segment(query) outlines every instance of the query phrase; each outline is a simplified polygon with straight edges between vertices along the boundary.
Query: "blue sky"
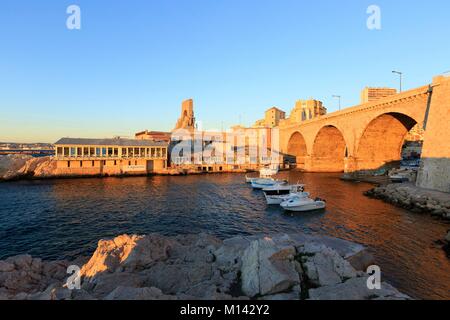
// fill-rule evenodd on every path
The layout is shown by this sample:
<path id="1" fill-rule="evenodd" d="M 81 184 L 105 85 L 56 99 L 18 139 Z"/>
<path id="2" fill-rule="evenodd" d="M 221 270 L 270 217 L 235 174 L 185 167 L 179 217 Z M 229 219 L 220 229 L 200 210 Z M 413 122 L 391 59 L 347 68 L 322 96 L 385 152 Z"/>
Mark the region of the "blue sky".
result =
<path id="1" fill-rule="evenodd" d="M 342 104 L 347 107 L 358 103 L 360 90 L 366 86 L 398 86 L 398 79 L 390 72 L 397 68 L 405 73 L 404 85 L 406 89 L 429 83 L 434 75 L 450 70 L 450 18 L 450 4 L 449 0 L 411 1 L 319 0 L 315 1 L 257 0 L 161 0 L 157 1 L 55 0 L 1 0 L 0 8 L 0 141 L 53 142 L 62 136 L 89 137 L 131 136 L 138 130 L 171 130 L 176 122 L 182 99 L 194 98 L 196 115 L 206 129 L 218 129 L 238 123 L 241 117 L 243 125 L 249 125 L 262 116 L 265 109 L 275 105 L 289 113 L 296 100 L 314 97 L 323 101 L 330 113 L 337 109 L 337 101 L 332 98 L 333 93 L 342 95 Z M 378 31 L 366 29 L 367 7 L 372 4 L 379 5 L 382 15 L 382 29 Z M 71 3 L 81 7 L 81 30 L 67 30 L 66 25 L 66 9 Z"/>

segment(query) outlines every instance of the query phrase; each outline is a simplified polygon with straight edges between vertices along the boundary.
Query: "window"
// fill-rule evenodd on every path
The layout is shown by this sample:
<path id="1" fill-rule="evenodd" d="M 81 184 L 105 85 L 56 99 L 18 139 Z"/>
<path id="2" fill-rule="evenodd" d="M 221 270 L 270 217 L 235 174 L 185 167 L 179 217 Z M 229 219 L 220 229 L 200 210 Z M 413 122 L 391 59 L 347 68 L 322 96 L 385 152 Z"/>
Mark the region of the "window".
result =
<path id="1" fill-rule="evenodd" d="M 92 161 L 92 167 L 96 166 L 95 165 L 95 163 L 96 162 Z"/>
<path id="2" fill-rule="evenodd" d="M 131 161 L 128 161 L 128 166 L 131 166 Z"/>
<path id="3" fill-rule="evenodd" d="M 106 164 L 106 160 L 103 160 L 102 162 L 105 167 Z"/>
<path id="4" fill-rule="evenodd" d="M 89 148 L 88 147 L 84 147 L 83 150 L 83 156 L 87 156 L 85 157 L 89 156 Z"/>
<path id="5" fill-rule="evenodd" d="M 76 157 L 77 153 L 77 149 L 75 147 L 71 147 L 70 150 L 70 156 L 72 157 Z"/>
<path id="6" fill-rule="evenodd" d="M 112 157 L 113 153 L 113 148 L 109 147 L 108 150 L 108 157 Z"/>
<path id="7" fill-rule="evenodd" d="M 62 148 L 64 149 L 64 156 L 68 157 L 70 154 L 70 148 L 66 147 Z"/>
<path id="8" fill-rule="evenodd" d="M 62 147 L 57 147 L 57 156 L 58 156 L 62 155 L 63 151 L 62 153 Z"/>
<path id="9" fill-rule="evenodd" d="M 70 168 L 70 161 L 67 161 L 67 167 Z"/>
<path id="10" fill-rule="evenodd" d="M 118 155 L 118 148 L 114 148 L 113 151 L 114 158 L 115 157 L 119 156 Z"/>
<path id="11" fill-rule="evenodd" d="M 122 148 L 122 157 L 127 157 L 127 148 Z"/>
<path id="12" fill-rule="evenodd" d="M 81 152 L 83 152 L 82 148 L 83 149 L 82 147 L 77 147 L 77 156 L 81 157 L 83 153 Z"/>
<path id="13" fill-rule="evenodd" d="M 107 154 L 107 148 L 103 147 L 102 150 L 102 157 L 105 157 Z"/>
<path id="14" fill-rule="evenodd" d="M 101 155 L 101 148 L 96 148 L 96 152 L 95 153 L 97 157 L 100 157 Z"/>
<path id="15" fill-rule="evenodd" d="M 90 156 L 94 156 L 95 154 L 95 148 L 91 147 L 90 146 L 89 152 Z"/>
<path id="16" fill-rule="evenodd" d="M 117 164 L 117 162 L 118 161 L 114 160 L 114 166 L 118 165 Z"/>
<path id="17" fill-rule="evenodd" d="M 80 168 L 83 167 L 83 163 L 84 162 L 80 161 Z"/>

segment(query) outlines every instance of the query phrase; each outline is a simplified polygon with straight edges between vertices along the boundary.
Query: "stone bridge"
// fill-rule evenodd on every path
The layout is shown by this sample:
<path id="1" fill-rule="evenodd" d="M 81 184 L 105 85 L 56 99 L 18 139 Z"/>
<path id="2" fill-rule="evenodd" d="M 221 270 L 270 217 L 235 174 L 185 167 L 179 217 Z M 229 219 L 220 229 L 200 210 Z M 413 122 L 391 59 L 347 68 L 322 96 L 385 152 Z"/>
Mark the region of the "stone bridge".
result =
<path id="1" fill-rule="evenodd" d="M 450 78 L 439 76 L 434 78 L 431 84 L 381 99 L 377 101 L 352 107 L 307 121 L 295 124 L 279 126 L 280 148 L 283 153 L 296 157 L 297 166 L 305 171 L 316 172 L 351 172 L 378 168 L 390 162 L 401 160 L 401 151 L 405 136 L 417 123 L 424 124 L 425 130 L 421 172 L 419 174 L 418 184 L 427 187 L 446 191 L 450 191 L 450 137 L 449 133 L 450 121 Z"/>

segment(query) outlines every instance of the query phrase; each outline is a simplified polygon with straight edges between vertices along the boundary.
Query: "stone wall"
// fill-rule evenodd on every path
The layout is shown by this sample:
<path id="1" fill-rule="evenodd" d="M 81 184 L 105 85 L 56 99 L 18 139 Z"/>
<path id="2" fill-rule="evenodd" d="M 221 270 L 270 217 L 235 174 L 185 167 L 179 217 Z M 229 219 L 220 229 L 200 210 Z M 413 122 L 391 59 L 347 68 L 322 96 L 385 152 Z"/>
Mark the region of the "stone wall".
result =
<path id="1" fill-rule="evenodd" d="M 450 77 L 436 77 L 433 81 L 433 93 L 424 136 L 424 143 L 422 151 L 422 161 L 417 180 L 417 186 L 438 190 L 445 192 L 450 192 L 450 135 L 449 131 L 450 125 Z"/>

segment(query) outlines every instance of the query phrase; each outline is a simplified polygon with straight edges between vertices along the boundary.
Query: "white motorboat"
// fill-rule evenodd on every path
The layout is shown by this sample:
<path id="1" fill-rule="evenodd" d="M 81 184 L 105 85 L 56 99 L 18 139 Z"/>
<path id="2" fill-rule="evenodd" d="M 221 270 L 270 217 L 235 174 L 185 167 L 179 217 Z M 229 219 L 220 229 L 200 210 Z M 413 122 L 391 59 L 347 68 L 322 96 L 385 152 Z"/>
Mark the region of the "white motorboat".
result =
<path id="1" fill-rule="evenodd" d="M 314 199 L 308 198 L 304 198 L 294 197 L 296 198 L 291 198 L 281 203 L 280 206 L 284 209 L 288 211 L 301 212 L 309 211 L 318 210 L 324 209 L 326 207 L 326 203 L 323 199 L 317 198 L 313 200 Z"/>
<path id="2" fill-rule="evenodd" d="M 263 176 L 272 176 L 277 174 L 278 172 L 278 168 L 270 167 L 265 167 L 260 169 L 260 174 Z"/>
<path id="3" fill-rule="evenodd" d="M 286 184 L 286 181 L 274 180 L 276 179 L 268 178 L 259 178 L 251 181 L 252 188 L 257 189 L 263 189 L 275 186 L 280 185 Z"/>
<path id="4" fill-rule="evenodd" d="M 303 192 L 304 190 L 304 185 L 302 184 L 296 184 L 292 185 L 286 184 L 279 184 L 277 185 L 270 186 L 268 187 L 263 189 L 263 192 L 268 195 L 286 195 L 290 193 Z"/>
<path id="5" fill-rule="evenodd" d="M 245 176 L 246 182 L 247 183 L 252 183 L 252 181 L 262 178 L 260 177 L 248 177 L 247 175 Z"/>
<path id="6" fill-rule="evenodd" d="M 296 192 L 287 194 L 279 195 L 269 195 L 265 194 L 265 198 L 268 205 L 279 205 L 282 203 L 291 199 L 300 198 L 307 198 L 311 195 L 307 192 Z"/>

